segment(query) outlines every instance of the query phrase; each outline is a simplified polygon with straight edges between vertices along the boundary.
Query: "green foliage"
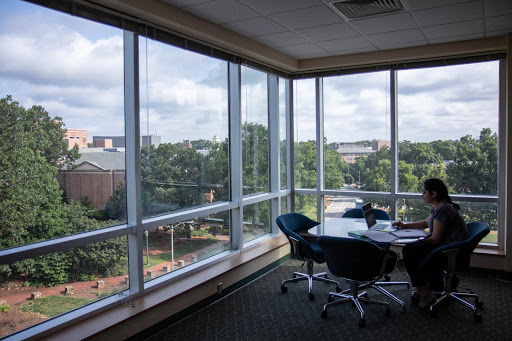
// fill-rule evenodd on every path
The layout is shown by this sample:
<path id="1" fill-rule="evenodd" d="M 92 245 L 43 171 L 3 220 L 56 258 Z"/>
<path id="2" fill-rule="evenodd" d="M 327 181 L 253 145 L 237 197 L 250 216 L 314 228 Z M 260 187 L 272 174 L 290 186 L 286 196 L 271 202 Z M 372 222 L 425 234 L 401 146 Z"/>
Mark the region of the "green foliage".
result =
<path id="1" fill-rule="evenodd" d="M 0 312 L 6 313 L 9 312 L 10 308 L 10 306 L 6 304 L 2 305 L 0 305 Z"/>

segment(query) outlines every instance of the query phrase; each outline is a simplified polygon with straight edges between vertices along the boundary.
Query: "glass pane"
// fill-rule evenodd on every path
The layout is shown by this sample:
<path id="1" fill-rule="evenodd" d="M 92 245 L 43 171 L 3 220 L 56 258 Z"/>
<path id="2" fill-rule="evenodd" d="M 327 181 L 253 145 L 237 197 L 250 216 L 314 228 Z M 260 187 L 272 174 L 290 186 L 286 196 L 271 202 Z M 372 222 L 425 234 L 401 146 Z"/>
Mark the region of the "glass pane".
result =
<path id="1" fill-rule="evenodd" d="M 390 124 L 389 71 L 324 78 L 324 128 L 325 144 L 324 148 L 325 168 L 325 189 L 341 189 L 377 191 L 391 191 Z"/>
<path id="2" fill-rule="evenodd" d="M 372 204 L 372 208 L 382 210 L 384 211 L 393 219 L 392 215 L 390 211 L 390 201 L 386 199 L 379 199 L 379 200 L 369 197 L 354 197 L 332 196 L 325 196 L 325 210 L 324 212 L 325 220 L 328 220 L 336 218 L 341 218 L 345 212 L 354 209 L 359 209 L 360 216 L 358 217 L 362 218 L 362 212 L 361 208 L 364 203 L 371 202 Z"/>
<path id="3" fill-rule="evenodd" d="M 281 196 L 281 214 L 285 214 L 288 213 L 288 205 L 287 201 L 288 197 L 287 196 L 283 196 L 282 198 Z"/>
<path id="4" fill-rule="evenodd" d="M 399 178 L 399 190 L 405 192 L 420 192 L 424 180 L 432 177 L 441 178 L 447 184 L 450 193 L 497 195 L 498 140 L 499 96 L 499 61 L 398 71 L 398 124 L 400 173 Z"/>
<path id="5" fill-rule="evenodd" d="M 317 220 L 317 200 L 315 195 L 295 195 L 295 212 L 300 213 L 309 217 L 310 219 Z"/>
<path id="6" fill-rule="evenodd" d="M 142 208 L 144 217 L 149 217 L 168 212 L 216 202 L 229 200 L 228 163 L 228 150 L 227 63 L 147 39 L 140 38 L 141 82 L 141 156 Z"/>
<path id="7" fill-rule="evenodd" d="M 316 158 L 316 120 L 315 79 L 306 79 L 304 80 L 298 80 L 294 81 L 294 118 L 295 122 L 294 126 L 295 130 L 294 152 L 295 172 L 295 184 L 296 188 L 316 188 L 316 173 L 317 169 Z"/>
<path id="8" fill-rule="evenodd" d="M 123 35 L 121 30 L 64 14 L 22 1 L 0 1 L 0 10 L 0 78 L 0 185 L 0 249 L 101 228 L 125 222 L 125 217 L 112 216 L 108 206 L 115 201 L 125 202 L 124 192 L 118 190 L 122 185 L 125 173 L 124 130 Z"/>
<path id="9" fill-rule="evenodd" d="M 230 243 L 230 229 L 229 212 L 222 212 L 216 214 L 205 216 L 182 222 L 170 225 L 161 226 L 153 230 L 145 231 L 143 252 L 144 276 L 147 281 L 192 264 L 229 249 Z"/>
<path id="10" fill-rule="evenodd" d="M 279 109 L 280 131 L 280 189 L 287 189 L 287 150 L 286 146 L 287 142 L 287 137 L 286 133 L 288 120 L 286 114 L 286 108 L 288 107 L 288 103 L 286 101 L 285 87 L 285 83 L 287 80 L 280 78 L 279 81 Z"/>
<path id="11" fill-rule="evenodd" d="M 243 226 L 243 237 L 244 243 L 270 233 L 269 214 L 269 201 L 264 201 L 254 204 L 248 205 L 243 207 L 243 215 L 244 219 Z"/>
<path id="12" fill-rule="evenodd" d="M 2 279 L 0 294 L 0 301 L 5 300 L 4 304 L 0 304 L 2 319 L 1 336 L 3 337 L 101 299 L 118 293 L 128 288 L 128 260 L 127 237 L 120 237 L 61 252 L 0 266 L 0 275 Z"/>
<path id="13" fill-rule="evenodd" d="M 269 191 L 269 163 L 268 158 L 269 154 L 268 127 L 268 107 L 267 74 L 247 67 L 243 67 L 241 76 L 242 90 L 241 96 L 242 114 L 242 152 L 243 174 L 243 194 L 247 195 L 261 193 Z"/>

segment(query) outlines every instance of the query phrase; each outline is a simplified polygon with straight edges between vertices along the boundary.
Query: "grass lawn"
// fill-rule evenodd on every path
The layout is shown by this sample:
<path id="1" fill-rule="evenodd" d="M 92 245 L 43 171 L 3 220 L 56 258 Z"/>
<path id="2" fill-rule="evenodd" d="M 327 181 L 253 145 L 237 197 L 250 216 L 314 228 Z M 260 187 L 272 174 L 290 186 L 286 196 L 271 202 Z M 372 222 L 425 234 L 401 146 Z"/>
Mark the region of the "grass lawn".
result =
<path id="1" fill-rule="evenodd" d="M 88 299 L 84 298 L 67 297 L 55 296 L 51 296 L 33 300 L 30 302 L 21 306 L 20 311 L 27 312 L 38 313 L 42 315 L 50 317 L 54 317 L 84 305 L 92 301 Z"/>
<path id="2" fill-rule="evenodd" d="M 218 239 L 214 238 L 207 238 L 209 239 L 204 239 L 182 240 L 183 244 L 178 246 L 174 246 L 174 257 L 175 259 L 182 256 L 199 250 L 206 247 L 219 241 Z M 164 262 L 171 261 L 172 257 L 171 253 L 169 248 L 169 252 L 149 256 L 149 265 L 147 265 L 146 257 L 144 257 L 144 268 L 160 264 Z"/>

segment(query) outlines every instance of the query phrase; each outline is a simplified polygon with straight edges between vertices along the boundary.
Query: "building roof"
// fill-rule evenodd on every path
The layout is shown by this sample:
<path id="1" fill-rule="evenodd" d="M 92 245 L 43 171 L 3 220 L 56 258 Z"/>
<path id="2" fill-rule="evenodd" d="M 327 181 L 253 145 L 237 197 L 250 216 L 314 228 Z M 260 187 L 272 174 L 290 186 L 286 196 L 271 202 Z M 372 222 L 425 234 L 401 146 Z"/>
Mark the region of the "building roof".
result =
<path id="1" fill-rule="evenodd" d="M 74 165 L 81 165 L 84 163 L 92 164 L 102 169 L 106 170 L 110 170 L 125 171 L 125 152 L 123 151 L 113 152 L 103 151 L 101 152 L 89 152 L 81 154 L 80 158 L 73 162 Z"/>

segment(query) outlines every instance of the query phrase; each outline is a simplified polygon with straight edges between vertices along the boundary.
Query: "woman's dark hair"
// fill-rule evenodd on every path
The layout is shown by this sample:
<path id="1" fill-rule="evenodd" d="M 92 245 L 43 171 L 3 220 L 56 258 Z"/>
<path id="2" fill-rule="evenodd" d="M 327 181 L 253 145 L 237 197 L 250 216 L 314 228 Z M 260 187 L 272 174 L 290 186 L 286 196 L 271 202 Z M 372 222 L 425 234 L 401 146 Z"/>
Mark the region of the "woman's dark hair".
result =
<path id="1" fill-rule="evenodd" d="M 446 186 L 442 180 L 434 178 L 430 178 L 432 179 L 427 179 L 424 183 L 424 188 L 431 194 L 433 193 L 431 192 L 436 192 L 436 196 L 435 200 L 438 201 L 445 201 L 452 204 L 458 211 L 460 208 L 460 206 L 452 201 L 448 193 L 447 187 Z"/>

